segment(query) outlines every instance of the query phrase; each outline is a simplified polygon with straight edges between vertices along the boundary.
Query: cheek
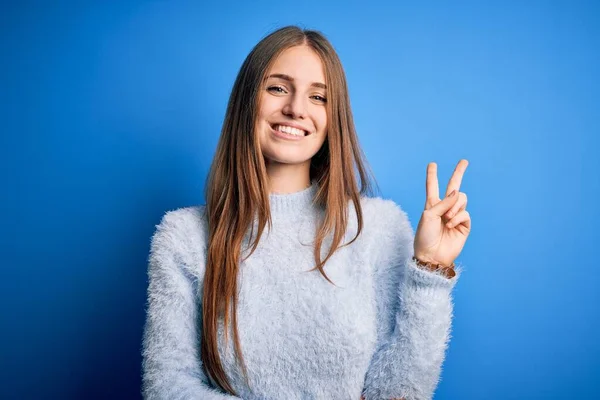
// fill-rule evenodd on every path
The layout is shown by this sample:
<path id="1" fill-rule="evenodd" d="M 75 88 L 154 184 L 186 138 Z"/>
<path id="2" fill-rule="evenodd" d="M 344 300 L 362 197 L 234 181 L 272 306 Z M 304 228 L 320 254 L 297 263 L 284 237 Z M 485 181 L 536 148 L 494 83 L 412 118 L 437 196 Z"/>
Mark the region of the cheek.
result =
<path id="1" fill-rule="evenodd" d="M 257 129 L 261 136 L 264 136 L 265 132 L 269 127 L 268 121 L 270 117 L 273 113 L 272 109 L 269 108 L 269 104 L 262 104 L 258 111 L 257 117 L 255 125 L 255 129 Z"/>
<path id="2" fill-rule="evenodd" d="M 318 130 L 321 132 L 326 132 L 327 128 L 327 115 L 325 111 L 324 111 L 319 115 L 318 122 Z"/>
<path id="3" fill-rule="evenodd" d="M 259 103 L 258 115 L 264 118 L 268 117 L 282 108 L 281 100 L 277 97 L 265 95 Z"/>

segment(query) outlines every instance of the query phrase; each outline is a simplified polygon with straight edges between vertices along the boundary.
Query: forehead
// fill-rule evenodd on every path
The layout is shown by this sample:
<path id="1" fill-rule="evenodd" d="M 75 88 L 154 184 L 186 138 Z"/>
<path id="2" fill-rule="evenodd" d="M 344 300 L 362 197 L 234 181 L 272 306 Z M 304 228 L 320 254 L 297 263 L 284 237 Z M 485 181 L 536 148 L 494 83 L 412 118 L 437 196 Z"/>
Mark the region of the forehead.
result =
<path id="1" fill-rule="evenodd" d="M 285 50 L 278 56 L 272 65 L 267 75 L 274 74 L 285 74 L 290 76 L 300 84 L 310 84 L 314 82 L 318 82 L 325 83 L 324 69 L 320 58 L 315 51 L 305 45 L 291 47 Z"/>

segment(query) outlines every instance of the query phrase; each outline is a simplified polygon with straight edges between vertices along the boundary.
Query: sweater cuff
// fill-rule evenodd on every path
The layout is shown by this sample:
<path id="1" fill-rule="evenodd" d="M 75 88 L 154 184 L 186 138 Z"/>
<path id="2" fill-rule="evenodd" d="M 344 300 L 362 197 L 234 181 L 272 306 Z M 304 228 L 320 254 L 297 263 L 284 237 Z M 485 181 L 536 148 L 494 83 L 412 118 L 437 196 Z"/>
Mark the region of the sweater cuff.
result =
<path id="1" fill-rule="evenodd" d="M 442 289 L 452 290 L 460 276 L 462 272 L 462 267 L 455 267 L 455 276 L 451 278 L 447 278 L 441 271 L 432 271 L 419 267 L 412 258 L 412 257 L 406 261 L 406 282 L 411 285 L 421 288 Z"/>

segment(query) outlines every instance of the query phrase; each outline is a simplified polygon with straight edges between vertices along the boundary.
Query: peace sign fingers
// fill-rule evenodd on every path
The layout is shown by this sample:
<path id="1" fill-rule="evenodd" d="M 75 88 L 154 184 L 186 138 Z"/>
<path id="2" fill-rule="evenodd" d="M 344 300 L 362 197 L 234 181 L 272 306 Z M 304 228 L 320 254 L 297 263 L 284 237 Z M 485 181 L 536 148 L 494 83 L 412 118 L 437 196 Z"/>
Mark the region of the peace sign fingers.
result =
<path id="1" fill-rule="evenodd" d="M 437 172 L 437 164 L 431 161 L 427 166 L 426 193 L 425 209 L 422 214 L 415 234 L 414 245 L 414 254 L 418 259 L 443 265 L 450 266 L 460 253 L 471 230 L 471 215 L 466 211 L 467 197 L 465 193 L 459 191 L 465 171 L 469 163 L 466 159 L 460 159 L 449 181 L 444 198 L 440 200 Z"/>
<path id="2" fill-rule="evenodd" d="M 469 163 L 466 159 L 461 159 L 457 165 L 447 187 L 446 196 L 448 196 L 455 189 L 457 193 L 460 192 L 460 187 L 464 173 Z"/>

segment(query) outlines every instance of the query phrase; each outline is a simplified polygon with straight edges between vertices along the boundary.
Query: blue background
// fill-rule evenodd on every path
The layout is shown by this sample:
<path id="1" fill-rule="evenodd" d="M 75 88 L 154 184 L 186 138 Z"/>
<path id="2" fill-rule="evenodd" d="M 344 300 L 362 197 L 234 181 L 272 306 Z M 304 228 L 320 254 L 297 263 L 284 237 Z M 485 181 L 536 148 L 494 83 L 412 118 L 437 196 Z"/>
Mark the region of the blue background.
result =
<path id="1" fill-rule="evenodd" d="M 461 190 L 467 193 L 474 228 L 459 260 L 466 270 L 455 290 L 454 333 L 435 399 L 597 399 L 600 374 L 598 236 L 600 61 L 600 9 L 593 1 L 380 3 L 374 2 L 198 2 L 118 2 L 3 5 L 0 14 L 0 83 L 2 204 L 0 399 L 139 398 L 141 337 L 145 315 L 147 259 L 150 235 L 166 210 L 202 203 L 204 180 L 215 149 L 230 90 L 243 59 L 258 40 L 281 25 L 294 24 L 323 31 L 338 50 L 346 71 L 360 140 L 385 197 L 394 199 L 407 211 L 415 229 L 425 201 L 425 169 L 428 162 L 437 161 L 442 192 L 459 158 L 470 160 Z"/>

